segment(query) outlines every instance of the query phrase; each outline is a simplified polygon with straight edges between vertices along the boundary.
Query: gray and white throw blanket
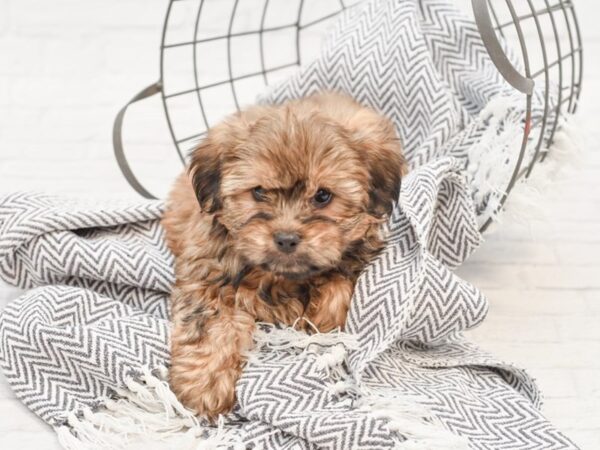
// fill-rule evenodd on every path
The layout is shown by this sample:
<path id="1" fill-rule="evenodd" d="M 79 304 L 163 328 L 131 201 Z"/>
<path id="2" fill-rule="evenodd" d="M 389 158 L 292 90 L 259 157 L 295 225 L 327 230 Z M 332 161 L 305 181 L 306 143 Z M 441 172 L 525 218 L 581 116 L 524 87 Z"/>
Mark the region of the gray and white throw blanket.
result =
<path id="1" fill-rule="evenodd" d="M 576 448 L 541 415 L 539 392 L 525 372 L 498 361 L 462 337 L 461 332 L 482 322 L 488 308 L 483 294 L 452 272 L 480 243 L 478 221 L 491 202 L 490 171 L 505 164 L 482 164 L 494 147 L 505 159 L 513 136 L 523 136 L 518 108 L 506 100 L 510 91 L 494 70 L 473 25 L 441 0 L 371 0 L 348 11 L 335 28 L 321 58 L 266 94 L 262 101 L 281 101 L 325 88 L 342 90 L 387 114 L 394 121 L 413 170 L 403 180 L 399 202 L 386 227 L 388 246 L 359 276 L 345 331 L 309 334 L 265 324 L 259 325 L 255 344 L 236 389 L 238 401 L 234 412 L 211 426 L 179 404 L 168 385 L 169 343 L 168 297 L 173 279 L 173 258 L 164 244 L 160 221 L 163 205 L 160 201 L 125 203 L 86 201 L 19 192 L 0 199 L 0 278 L 30 291 L 8 304 L 0 317 L 0 361 L 6 378 L 22 402 L 56 429 L 61 444 L 68 449 L 172 448 L 339 449 L 443 448 L 514 449 Z"/>
<path id="2" fill-rule="evenodd" d="M 165 381 L 169 355 L 168 292 L 173 281 L 172 258 L 163 241 L 160 202 L 139 202 L 132 205 L 76 201 L 36 194 L 13 194 L 0 200 L 0 274 L 5 281 L 32 290 L 10 303 L 0 317 L 0 357 L 4 374 L 18 397 L 33 411 L 55 427 L 65 448 L 221 448 L 311 449 L 464 448 L 575 448 L 539 413 L 539 395 L 532 381 L 522 371 L 501 363 L 460 337 L 460 332 L 479 323 L 485 317 L 487 302 L 478 290 L 451 272 L 480 242 L 469 194 L 452 158 L 442 158 L 414 170 L 404 181 L 399 206 L 395 209 L 388 228 L 389 244 L 358 279 L 345 333 L 309 334 L 264 325 L 256 335 L 257 345 L 237 386 L 238 407 L 214 430 L 180 406 Z"/>

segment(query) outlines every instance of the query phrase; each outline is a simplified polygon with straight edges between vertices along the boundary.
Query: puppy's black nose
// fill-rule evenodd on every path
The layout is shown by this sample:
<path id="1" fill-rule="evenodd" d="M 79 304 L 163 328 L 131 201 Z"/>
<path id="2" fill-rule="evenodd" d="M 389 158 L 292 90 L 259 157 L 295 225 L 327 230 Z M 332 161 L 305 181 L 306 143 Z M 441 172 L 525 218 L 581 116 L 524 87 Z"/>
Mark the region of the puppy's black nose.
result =
<path id="1" fill-rule="evenodd" d="M 300 238 L 298 234 L 293 232 L 276 232 L 274 235 L 274 240 L 277 247 L 281 252 L 286 253 L 291 253 L 295 251 L 300 241 Z"/>

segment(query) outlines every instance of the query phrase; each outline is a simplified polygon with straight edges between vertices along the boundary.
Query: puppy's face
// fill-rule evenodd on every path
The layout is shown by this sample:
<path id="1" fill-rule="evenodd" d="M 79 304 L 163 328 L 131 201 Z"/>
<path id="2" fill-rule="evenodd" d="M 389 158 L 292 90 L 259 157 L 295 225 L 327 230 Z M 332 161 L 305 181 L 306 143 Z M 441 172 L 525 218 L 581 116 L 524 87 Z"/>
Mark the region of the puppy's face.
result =
<path id="1" fill-rule="evenodd" d="M 206 212 L 215 214 L 216 219 L 228 229 L 233 248 L 249 265 L 258 266 L 291 279 L 302 279 L 337 266 L 356 242 L 364 238 L 368 230 L 380 223 L 398 197 L 403 164 L 398 145 L 386 122 L 381 124 L 382 128 L 367 137 L 364 131 L 339 122 L 310 109 L 289 106 L 285 107 L 258 107 L 236 116 L 211 130 L 208 137 L 194 152 L 190 168 L 194 187 L 202 209 Z M 375 121 L 375 114 L 369 111 Z"/>

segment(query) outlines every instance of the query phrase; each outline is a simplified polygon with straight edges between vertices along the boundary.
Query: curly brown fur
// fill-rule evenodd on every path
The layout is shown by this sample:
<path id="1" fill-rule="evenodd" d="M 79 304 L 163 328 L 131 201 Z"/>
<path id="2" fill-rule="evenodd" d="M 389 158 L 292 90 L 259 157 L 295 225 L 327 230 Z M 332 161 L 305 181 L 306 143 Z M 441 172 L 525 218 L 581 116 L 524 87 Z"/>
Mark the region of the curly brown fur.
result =
<path id="1" fill-rule="evenodd" d="M 206 138 L 193 152 L 188 172 L 179 177 L 171 193 L 163 222 L 168 244 L 176 258 L 176 281 L 171 298 L 172 328 L 172 359 L 169 382 L 182 403 L 210 419 L 230 410 L 235 402 L 235 385 L 244 364 L 243 354 L 253 346 L 252 336 L 256 320 L 290 325 L 300 317 L 305 317 L 324 332 L 344 326 L 355 281 L 364 266 L 383 246 L 379 228 L 399 194 L 400 181 L 406 167 L 391 124 L 376 113 L 339 94 L 322 94 L 278 106 L 257 106 L 232 116 L 210 130 Z"/>

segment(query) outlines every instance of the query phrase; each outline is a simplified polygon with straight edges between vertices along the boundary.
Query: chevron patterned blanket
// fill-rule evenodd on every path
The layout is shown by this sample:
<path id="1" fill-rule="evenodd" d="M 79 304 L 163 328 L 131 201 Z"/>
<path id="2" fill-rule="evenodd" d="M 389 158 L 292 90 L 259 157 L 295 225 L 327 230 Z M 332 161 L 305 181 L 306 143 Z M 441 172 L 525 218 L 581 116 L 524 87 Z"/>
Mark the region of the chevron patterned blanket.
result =
<path id="1" fill-rule="evenodd" d="M 404 179 L 400 200 L 387 229 L 389 245 L 359 277 L 345 332 L 311 335 L 264 325 L 256 335 L 257 343 L 237 387 L 238 404 L 235 412 L 213 428 L 183 408 L 169 389 L 165 369 L 169 361 L 168 295 L 173 278 L 172 257 L 164 243 L 160 221 L 162 202 L 126 204 L 87 202 L 34 194 L 14 194 L 0 199 L 0 277 L 9 283 L 31 290 L 9 304 L 0 317 L 0 362 L 7 380 L 23 403 L 55 428 L 64 448 L 177 448 L 356 449 L 422 448 L 575 448 L 539 413 L 539 393 L 526 373 L 496 360 L 461 337 L 461 331 L 478 324 L 485 317 L 487 302 L 479 291 L 451 271 L 476 248 L 480 240 L 468 190 L 453 158 L 441 158 L 417 169 Z"/>
<path id="2" fill-rule="evenodd" d="M 34 412 L 54 427 L 63 446 L 68 449 L 175 448 L 339 449 L 460 448 L 564 449 L 576 447 L 541 415 L 539 392 L 526 373 L 489 355 L 463 338 L 461 332 L 482 322 L 488 309 L 484 295 L 452 272 L 481 243 L 477 225 L 496 209 L 505 171 L 495 181 L 489 177 L 492 168 L 510 166 L 512 148 L 523 132 L 520 112 L 504 100 L 510 91 L 491 63 L 474 27 L 443 0 L 370 0 L 347 11 L 335 27 L 320 58 L 265 94 L 262 101 L 278 102 L 322 89 L 340 89 L 389 115 L 395 123 L 413 170 L 403 181 L 399 202 L 387 226 L 388 245 L 358 279 L 345 332 L 304 334 L 288 328 L 261 325 L 236 392 L 238 401 L 235 411 L 212 427 L 181 406 L 168 387 L 169 341 L 168 297 L 173 279 L 172 258 L 163 241 L 161 202 L 89 202 L 35 194 L 13 194 L 0 199 L 0 278 L 29 291 L 9 304 L 0 317 L 0 365 L 17 396 Z"/>

